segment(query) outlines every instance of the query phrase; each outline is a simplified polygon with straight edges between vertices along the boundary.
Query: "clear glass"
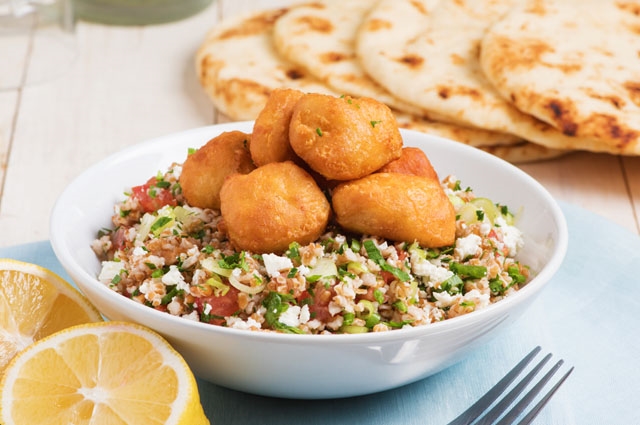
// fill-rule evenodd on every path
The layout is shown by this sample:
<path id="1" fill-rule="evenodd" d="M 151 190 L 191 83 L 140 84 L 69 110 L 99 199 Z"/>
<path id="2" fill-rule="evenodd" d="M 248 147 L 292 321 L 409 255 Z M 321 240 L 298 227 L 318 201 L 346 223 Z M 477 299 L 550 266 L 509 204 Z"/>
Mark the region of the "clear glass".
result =
<path id="1" fill-rule="evenodd" d="M 74 0 L 74 5 L 77 17 L 84 20 L 113 25 L 141 25 L 165 23 L 186 18 L 203 10 L 211 4 L 213 0 Z"/>
<path id="2" fill-rule="evenodd" d="M 42 83 L 58 77 L 68 70 L 77 56 L 77 50 L 74 21 L 71 0 L 0 0 L 0 90 L 11 90 L 34 84 Z"/>

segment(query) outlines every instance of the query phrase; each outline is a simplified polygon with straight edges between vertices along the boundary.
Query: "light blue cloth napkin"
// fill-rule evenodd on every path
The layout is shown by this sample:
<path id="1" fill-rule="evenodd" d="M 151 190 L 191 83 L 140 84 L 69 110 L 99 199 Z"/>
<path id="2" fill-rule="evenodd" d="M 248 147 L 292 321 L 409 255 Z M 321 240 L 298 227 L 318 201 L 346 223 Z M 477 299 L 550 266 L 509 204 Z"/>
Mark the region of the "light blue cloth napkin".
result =
<path id="1" fill-rule="evenodd" d="M 537 345 L 554 354 L 552 361 L 563 357 L 567 364 L 575 366 L 574 372 L 536 420 L 535 424 L 582 425 L 640 424 L 640 275 L 640 236 L 576 206 L 561 202 L 569 227 L 569 246 L 566 260 L 553 280 L 522 316 L 469 357 L 439 374 L 410 385 L 373 395 L 343 399 L 311 401 L 278 399 L 242 393 L 199 381 L 203 406 L 212 423 L 218 425 L 324 424 L 375 425 L 444 425 L 464 410 L 492 386 L 525 354 Z M 0 249 L 0 256 L 37 263 L 69 279 L 52 252 L 49 241 Z M 281 376 L 282 380 L 295 380 L 297 376 Z M 340 359 L 326 359 L 339 367 Z"/>

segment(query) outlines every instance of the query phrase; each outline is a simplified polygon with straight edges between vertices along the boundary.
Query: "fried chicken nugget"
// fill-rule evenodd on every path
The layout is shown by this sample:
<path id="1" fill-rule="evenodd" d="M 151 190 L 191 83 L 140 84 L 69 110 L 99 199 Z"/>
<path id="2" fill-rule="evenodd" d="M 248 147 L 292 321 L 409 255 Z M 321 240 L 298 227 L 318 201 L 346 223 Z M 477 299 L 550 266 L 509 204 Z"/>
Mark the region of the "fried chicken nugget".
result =
<path id="1" fill-rule="evenodd" d="M 330 204 L 323 193 L 309 174 L 291 161 L 266 164 L 245 175 L 236 174 L 227 178 L 220 193 L 221 201 L 221 211 L 230 241 L 238 250 L 246 250 L 257 253 L 280 253 L 285 251 L 292 242 L 296 241 L 305 245 L 319 238 L 325 229 L 328 222 L 330 211 Z"/>
<path id="2" fill-rule="evenodd" d="M 255 120 L 250 148 L 252 158 L 257 167 L 273 162 L 282 162 L 288 160 L 298 161 L 297 156 L 291 147 L 289 141 L 289 126 L 294 107 L 298 100 L 304 96 L 303 92 L 293 89 L 275 89 L 271 94 L 264 107 Z"/>
<path id="3" fill-rule="evenodd" d="M 183 194 L 188 204 L 195 207 L 216 209 L 220 209 L 220 190 L 225 179 L 228 175 L 236 173 L 246 174 L 255 169 L 247 145 L 251 135 L 238 131 L 223 132 L 209 141 L 195 152 L 189 155 L 182 166 L 182 170 L 179 180 Z"/>
<path id="4" fill-rule="evenodd" d="M 438 181 L 425 177 L 413 175 L 393 173 L 375 173 L 360 179 L 340 184 L 334 191 L 332 197 L 333 210 L 338 223 L 347 230 L 363 234 L 374 235 L 396 241 L 412 242 L 416 241 L 425 247 L 441 247 L 453 244 L 455 239 L 455 210 Z"/>
<path id="5" fill-rule="evenodd" d="M 427 177 L 439 181 L 439 178 L 436 172 L 426 154 L 420 148 L 412 147 L 403 147 L 401 157 L 390 162 L 377 171 L 383 173 L 394 173 L 407 174 Z"/>
<path id="6" fill-rule="evenodd" d="M 339 98 L 328 95 L 310 93 L 303 96 L 295 105 L 290 123 L 289 140 L 294 151 L 300 157 L 313 169 L 330 180 L 350 180 L 362 177 L 375 171 L 391 161 L 400 157 L 403 142 L 393 114 L 385 104 L 370 98 L 354 98 L 347 96 Z"/>

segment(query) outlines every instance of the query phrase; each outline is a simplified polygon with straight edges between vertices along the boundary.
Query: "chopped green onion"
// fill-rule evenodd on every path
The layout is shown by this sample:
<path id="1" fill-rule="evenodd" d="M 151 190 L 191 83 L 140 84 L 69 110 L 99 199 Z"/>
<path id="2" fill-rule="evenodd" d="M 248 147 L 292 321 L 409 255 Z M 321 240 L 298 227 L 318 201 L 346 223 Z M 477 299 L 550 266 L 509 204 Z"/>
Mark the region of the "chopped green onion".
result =
<path id="1" fill-rule="evenodd" d="M 355 318 L 355 314 L 350 312 L 346 312 L 344 313 L 343 314 L 343 325 L 341 326 L 348 326 L 352 324 Z"/>
<path id="2" fill-rule="evenodd" d="M 461 278 L 455 274 L 442 282 L 440 286 L 441 290 L 445 291 L 452 295 L 462 292 L 463 282 Z"/>
<path id="3" fill-rule="evenodd" d="M 246 272 L 249 270 L 248 264 L 246 263 L 245 252 L 241 251 L 225 257 L 222 253 L 222 259 L 217 262 L 219 266 L 225 269 L 232 269 L 239 268 Z"/>
<path id="4" fill-rule="evenodd" d="M 152 278 L 160 278 L 164 275 L 166 271 L 162 269 L 157 269 L 153 271 L 151 275 Z"/>
<path id="5" fill-rule="evenodd" d="M 220 277 L 216 275 L 214 275 L 205 281 L 205 283 L 213 288 L 213 292 L 216 297 L 225 296 L 229 290 L 230 286 L 223 283 Z"/>
<path id="6" fill-rule="evenodd" d="M 299 249 L 300 246 L 299 243 L 294 241 L 290 244 L 288 249 L 285 254 L 287 257 L 293 260 L 300 260 L 300 256 Z"/>
<path id="7" fill-rule="evenodd" d="M 297 328 L 290 326 L 284 324 L 278 320 L 281 314 L 289 308 L 288 302 L 293 302 L 293 298 L 292 296 L 272 291 L 265 298 L 262 303 L 265 308 L 266 308 L 265 317 L 266 322 L 274 329 L 282 331 L 286 333 L 295 333 L 299 334 L 304 332 Z"/>
<path id="8" fill-rule="evenodd" d="M 174 297 L 183 292 L 181 291 L 183 290 L 179 290 L 175 284 L 169 291 L 169 292 L 164 295 L 161 300 L 161 305 L 166 305 L 170 303 Z"/>
<path id="9" fill-rule="evenodd" d="M 363 242 L 368 258 L 374 261 L 375 262 L 384 261 L 384 259 L 382 255 L 372 240 L 366 240 Z"/>
<path id="10" fill-rule="evenodd" d="M 396 267 L 392 266 L 385 261 L 381 253 L 372 240 L 364 240 L 364 246 L 366 251 L 369 258 L 380 266 L 385 271 L 389 272 L 397 278 L 402 281 L 408 281 L 412 278 L 408 273 L 401 269 Z"/>
<path id="11" fill-rule="evenodd" d="M 464 278 L 469 278 L 478 279 L 484 277 L 487 273 L 487 269 L 485 266 L 467 265 L 455 262 L 451 262 L 449 265 L 449 269 L 453 272 L 460 276 Z"/>
<path id="12" fill-rule="evenodd" d="M 384 296 L 383 292 L 379 289 L 375 289 L 373 293 L 374 298 L 379 304 L 383 304 L 384 302 Z"/>
<path id="13" fill-rule="evenodd" d="M 388 263 L 384 262 L 385 263 L 380 264 L 381 268 L 384 270 L 389 272 L 397 278 L 402 281 L 405 282 L 409 281 L 412 277 L 408 273 L 401 269 L 390 265 Z"/>
<path id="14" fill-rule="evenodd" d="M 496 277 L 496 278 L 490 280 L 489 283 L 489 287 L 491 292 L 495 294 L 503 294 L 508 288 L 504 288 L 504 283 L 500 278 Z"/>
<path id="15" fill-rule="evenodd" d="M 520 271 L 520 269 L 517 264 L 513 264 L 508 267 L 507 270 L 508 275 L 511 277 L 514 283 L 519 284 L 524 283 L 526 280 L 526 276 L 523 275 Z"/>
<path id="16" fill-rule="evenodd" d="M 401 313 L 406 313 L 408 310 L 407 306 L 403 301 L 399 300 L 397 300 L 397 301 L 393 303 L 394 308 L 400 312 Z"/>
<path id="17" fill-rule="evenodd" d="M 153 223 L 150 228 L 150 231 L 156 236 L 157 236 L 174 220 L 170 217 L 166 216 L 161 216 L 156 219 Z"/>

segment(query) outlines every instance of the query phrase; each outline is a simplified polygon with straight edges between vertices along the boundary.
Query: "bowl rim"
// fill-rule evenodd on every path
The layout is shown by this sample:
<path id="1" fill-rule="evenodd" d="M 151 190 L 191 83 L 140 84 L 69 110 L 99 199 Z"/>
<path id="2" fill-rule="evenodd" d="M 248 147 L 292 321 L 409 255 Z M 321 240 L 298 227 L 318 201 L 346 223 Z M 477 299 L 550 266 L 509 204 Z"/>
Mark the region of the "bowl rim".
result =
<path id="1" fill-rule="evenodd" d="M 436 333 L 445 332 L 477 322 L 485 316 L 496 314 L 528 298 L 530 292 L 540 291 L 551 279 L 563 263 L 568 246 L 568 229 L 565 216 L 557 202 L 543 185 L 518 167 L 502 159 L 474 147 L 438 136 L 411 130 L 401 129 L 401 135 L 410 134 L 414 137 L 430 139 L 439 143 L 443 143 L 455 151 L 472 151 L 490 164 L 495 164 L 507 168 L 537 190 L 539 195 L 545 199 L 558 230 L 557 237 L 550 259 L 524 287 L 508 297 L 472 313 L 425 325 L 382 332 L 373 332 L 358 334 L 290 334 L 268 331 L 251 331 L 207 324 L 190 320 L 153 309 L 129 299 L 100 283 L 97 278 L 83 269 L 73 254 L 66 240 L 58 230 L 58 223 L 64 220 L 63 205 L 69 204 L 68 199 L 84 178 L 113 163 L 140 152 L 152 146 L 158 147 L 164 142 L 201 133 L 213 135 L 232 130 L 246 131 L 252 127 L 253 121 L 239 121 L 198 127 L 144 140 L 117 151 L 94 163 L 75 177 L 57 198 L 50 216 L 50 241 L 55 255 L 63 267 L 73 279 L 80 279 L 82 283 L 74 282 L 82 291 L 82 284 L 94 285 L 100 293 L 116 302 L 123 299 L 132 308 L 152 318 L 158 318 L 160 322 L 168 321 L 170 325 L 193 327 L 199 330 L 226 335 L 258 340 L 266 340 L 270 343 L 290 343 L 294 341 L 302 341 L 306 344 L 351 344 L 388 342 Z"/>

